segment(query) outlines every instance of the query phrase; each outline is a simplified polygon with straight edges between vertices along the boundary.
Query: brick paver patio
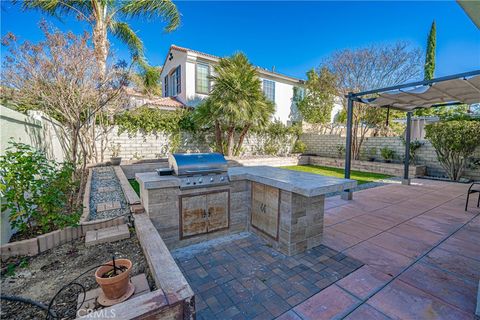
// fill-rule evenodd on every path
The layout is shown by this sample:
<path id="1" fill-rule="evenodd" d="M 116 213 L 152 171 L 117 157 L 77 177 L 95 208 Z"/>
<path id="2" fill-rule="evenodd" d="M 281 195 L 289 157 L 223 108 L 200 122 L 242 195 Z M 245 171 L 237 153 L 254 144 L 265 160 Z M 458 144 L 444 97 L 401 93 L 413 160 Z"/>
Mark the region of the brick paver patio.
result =
<path id="1" fill-rule="evenodd" d="M 195 292 L 197 318 L 202 319 L 274 319 L 363 265 L 360 262 L 324 246 L 319 246 L 304 253 L 289 257 L 282 254 L 268 246 L 262 239 L 255 235 L 251 234 L 243 238 L 226 242 L 194 254 L 185 254 L 181 250 L 175 254 L 177 262 Z"/>
<path id="2" fill-rule="evenodd" d="M 261 238 L 251 235 L 243 239 L 225 243 L 197 254 L 192 258 L 178 258 L 178 263 L 195 291 L 197 311 L 200 319 L 272 319 L 327 319 L 473 319 L 480 276 L 480 209 L 475 207 L 477 201 L 471 201 L 468 212 L 463 211 L 468 185 L 427 180 L 415 179 L 410 187 L 396 184 L 355 192 L 353 202 L 334 197 L 326 199 L 324 244 L 304 254 L 288 258 L 265 245 Z"/>

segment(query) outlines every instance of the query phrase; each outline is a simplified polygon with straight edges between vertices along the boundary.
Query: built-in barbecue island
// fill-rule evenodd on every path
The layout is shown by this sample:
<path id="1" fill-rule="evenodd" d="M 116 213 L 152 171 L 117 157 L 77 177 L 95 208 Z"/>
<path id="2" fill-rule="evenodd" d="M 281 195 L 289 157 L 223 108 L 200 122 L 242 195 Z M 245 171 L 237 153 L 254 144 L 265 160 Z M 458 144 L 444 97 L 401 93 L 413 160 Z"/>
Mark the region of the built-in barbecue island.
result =
<path id="1" fill-rule="evenodd" d="M 323 176 L 309 173 L 264 166 L 228 168 L 225 160 L 221 154 L 175 154 L 169 160 L 171 170 L 162 169 L 157 172 L 137 173 L 136 178 L 140 185 L 141 201 L 147 213 L 167 246 L 171 249 L 243 231 L 253 232 L 263 237 L 275 248 L 287 255 L 294 255 L 321 244 L 323 232 L 324 203 L 326 194 L 354 188 L 357 181 Z"/>

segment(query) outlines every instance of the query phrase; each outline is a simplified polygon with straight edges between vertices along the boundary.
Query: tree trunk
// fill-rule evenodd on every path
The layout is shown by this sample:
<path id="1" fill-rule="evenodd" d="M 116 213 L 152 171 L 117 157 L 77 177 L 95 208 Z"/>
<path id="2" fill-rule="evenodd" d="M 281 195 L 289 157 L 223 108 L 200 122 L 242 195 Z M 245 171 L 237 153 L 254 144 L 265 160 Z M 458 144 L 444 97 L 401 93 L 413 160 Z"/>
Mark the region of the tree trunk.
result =
<path id="1" fill-rule="evenodd" d="M 240 134 L 238 142 L 235 148 L 234 154 L 235 156 L 239 156 L 244 139 L 251 125 L 252 124 L 247 124 L 242 130 L 241 134 Z"/>
<path id="2" fill-rule="evenodd" d="M 235 128 L 232 124 L 232 126 L 230 126 L 227 132 L 227 156 L 233 156 L 234 138 L 234 134 Z"/>
<path id="3" fill-rule="evenodd" d="M 216 148 L 217 150 L 215 151 L 223 153 L 223 147 L 222 134 L 220 124 L 218 121 L 215 121 L 215 134 Z"/>
<path id="4" fill-rule="evenodd" d="M 74 127 L 74 128 L 71 129 L 71 150 L 70 159 L 69 159 L 75 167 L 76 168 L 77 163 L 78 143 L 78 129 Z"/>
<path id="5" fill-rule="evenodd" d="M 95 56 L 97 60 L 98 66 L 102 72 L 102 74 L 106 74 L 106 64 L 108 52 L 107 27 L 104 22 L 101 18 L 97 18 L 95 26 L 93 30 L 93 38 L 94 50 Z"/>

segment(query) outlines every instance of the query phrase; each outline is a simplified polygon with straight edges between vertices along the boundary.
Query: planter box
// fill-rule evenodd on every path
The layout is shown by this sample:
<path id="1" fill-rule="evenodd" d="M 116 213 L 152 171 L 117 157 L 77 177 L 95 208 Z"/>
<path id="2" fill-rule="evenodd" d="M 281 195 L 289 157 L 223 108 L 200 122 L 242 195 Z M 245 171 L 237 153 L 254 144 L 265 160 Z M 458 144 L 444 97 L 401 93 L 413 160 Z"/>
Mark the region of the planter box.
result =
<path id="1" fill-rule="evenodd" d="M 1 246 L 1 255 L 2 259 L 4 259 L 13 256 L 33 256 L 39 253 L 39 250 L 37 238 L 32 238 L 34 239 L 29 239 L 15 242 L 6 244 Z"/>
<path id="2" fill-rule="evenodd" d="M 403 176 L 404 165 L 395 163 L 374 162 L 357 160 L 351 160 L 351 169 L 366 172 L 378 173 L 391 175 L 396 176 Z M 344 168 L 345 160 L 338 158 L 331 158 L 315 156 L 310 156 L 309 164 L 314 165 L 327 166 L 331 167 Z M 426 166 L 422 165 L 419 166 L 411 165 L 409 167 L 409 175 L 411 178 L 424 176 L 426 173 Z"/>
<path id="3" fill-rule="evenodd" d="M 114 219 L 107 219 L 84 222 L 80 223 L 80 225 L 76 227 L 69 227 L 38 236 L 34 238 L 5 244 L 1 246 L 1 257 L 4 259 L 13 256 L 18 256 L 22 255 L 33 256 L 37 254 L 77 239 L 85 235 L 87 231 L 100 229 L 120 225 L 125 223 L 125 217 L 121 216 Z"/>

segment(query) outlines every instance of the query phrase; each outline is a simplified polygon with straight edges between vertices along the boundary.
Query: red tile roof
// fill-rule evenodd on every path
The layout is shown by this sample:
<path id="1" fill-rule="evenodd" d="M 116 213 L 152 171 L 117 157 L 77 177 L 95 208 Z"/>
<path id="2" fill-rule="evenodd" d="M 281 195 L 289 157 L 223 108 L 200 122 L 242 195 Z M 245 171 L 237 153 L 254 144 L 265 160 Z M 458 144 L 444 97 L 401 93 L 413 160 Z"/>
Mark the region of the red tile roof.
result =
<path id="1" fill-rule="evenodd" d="M 125 88 L 126 95 L 132 99 L 143 101 L 143 105 L 137 105 L 135 108 L 143 106 L 159 107 L 163 107 L 171 109 L 174 108 L 187 108 L 187 106 L 180 101 L 174 97 L 163 97 L 152 95 L 147 95 L 132 88 Z"/>

